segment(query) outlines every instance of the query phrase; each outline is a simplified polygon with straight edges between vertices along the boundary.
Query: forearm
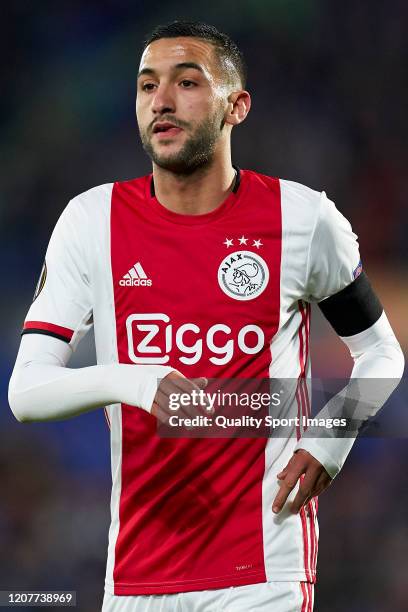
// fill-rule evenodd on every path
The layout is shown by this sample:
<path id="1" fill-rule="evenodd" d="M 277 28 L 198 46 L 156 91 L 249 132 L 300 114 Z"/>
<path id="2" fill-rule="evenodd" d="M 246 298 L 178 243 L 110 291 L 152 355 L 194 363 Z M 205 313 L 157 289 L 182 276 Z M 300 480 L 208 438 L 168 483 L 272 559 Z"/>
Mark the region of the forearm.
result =
<path id="1" fill-rule="evenodd" d="M 59 340 L 47 336 L 34 335 L 23 337 L 18 356 L 9 387 L 9 403 L 16 418 L 21 422 L 46 421 L 66 419 L 84 413 L 101 406 L 116 403 L 126 403 L 150 411 L 160 378 L 164 378 L 173 368 L 163 366 L 117 364 L 99 365 L 75 369 L 64 367 L 70 356 L 70 349 Z"/>
<path id="2" fill-rule="evenodd" d="M 404 359 L 401 349 L 384 312 L 378 321 L 369 329 L 354 336 L 341 338 L 347 345 L 354 360 L 354 365 L 351 375 L 350 384 L 330 400 L 316 417 L 321 418 L 340 418 L 349 415 L 347 406 L 352 405 L 353 415 L 360 424 L 373 417 L 384 404 L 397 386 L 404 370 Z M 306 450 L 322 463 L 332 478 L 340 471 L 354 442 L 357 432 L 353 431 L 347 432 L 349 437 L 339 437 L 333 429 L 333 437 L 329 437 L 329 431 L 319 432 L 311 427 L 305 434 L 296 446 L 296 450 L 301 448 Z"/>

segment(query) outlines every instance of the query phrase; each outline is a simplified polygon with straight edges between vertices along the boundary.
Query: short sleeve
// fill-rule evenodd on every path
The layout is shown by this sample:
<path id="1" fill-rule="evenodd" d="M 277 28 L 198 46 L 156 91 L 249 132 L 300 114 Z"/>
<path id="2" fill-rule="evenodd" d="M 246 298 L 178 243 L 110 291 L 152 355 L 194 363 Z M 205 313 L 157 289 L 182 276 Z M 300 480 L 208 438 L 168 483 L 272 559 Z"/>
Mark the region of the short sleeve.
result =
<path id="1" fill-rule="evenodd" d="M 307 266 L 306 287 L 306 300 L 312 302 L 318 302 L 339 292 L 347 286 L 360 274 L 362 267 L 357 236 L 352 230 L 350 223 L 337 209 L 333 202 L 322 191 L 319 212 L 311 241 Z"/>
<path id="2" fill-rule="evenodd" d="M 87 224 L 85 212 L 79 202 L 74 199 L 67 206 L 60 217 L 53 231 L 46 253 L 45 261 L 35 293 L 33 302 L 26 316 L 22 333 L 39 333 L 54 336 L 70 344 L 74 351 L 80 340 L 92 326 L 92 305 L 90 281 L 87 262 L 87 247 L 86 240 Z"/>

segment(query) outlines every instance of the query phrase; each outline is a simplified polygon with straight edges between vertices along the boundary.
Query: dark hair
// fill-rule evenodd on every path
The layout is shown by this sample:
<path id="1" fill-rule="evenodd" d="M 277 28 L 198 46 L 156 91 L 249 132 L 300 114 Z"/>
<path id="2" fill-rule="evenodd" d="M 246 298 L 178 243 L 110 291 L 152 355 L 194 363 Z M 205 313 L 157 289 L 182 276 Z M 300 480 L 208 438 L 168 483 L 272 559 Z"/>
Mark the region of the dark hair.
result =
<path id="1" fill-rule="evenodd" d="M 215 48 L 219 58 L 223 64 L 226 60 L 230 63 L 232 63 L 241 82 L 242 87 L 245 87 L 247 75 L 247 71 L 245 61 L 242 53 L 232 39 L 227 35 L 217 30 L 214 26 L 201 22 L 193 22 L 177 20 L 170 23 L 156 27 L 145 40 L 143 50 L 144 51 L 148 45 L 155 41 L 163 38 L 192 37 L 201 38 L 211 43 Z M 229 76 L 230 74 L 227 66 L 225 70 Z"/>

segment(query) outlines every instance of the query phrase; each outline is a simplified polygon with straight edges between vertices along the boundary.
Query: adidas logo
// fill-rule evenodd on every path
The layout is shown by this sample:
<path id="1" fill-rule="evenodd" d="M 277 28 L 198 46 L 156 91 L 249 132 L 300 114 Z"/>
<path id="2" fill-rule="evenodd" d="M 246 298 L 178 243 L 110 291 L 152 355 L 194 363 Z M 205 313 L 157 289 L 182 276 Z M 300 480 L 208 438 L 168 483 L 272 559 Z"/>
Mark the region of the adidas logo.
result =
<path id="1" fill-rule="evenodd" d="M 119 282 L 119 286 L 152 286 L 152 280 L 148 278 L 140 263 L 141 262 L 137 262 L 123 277 Z"/>

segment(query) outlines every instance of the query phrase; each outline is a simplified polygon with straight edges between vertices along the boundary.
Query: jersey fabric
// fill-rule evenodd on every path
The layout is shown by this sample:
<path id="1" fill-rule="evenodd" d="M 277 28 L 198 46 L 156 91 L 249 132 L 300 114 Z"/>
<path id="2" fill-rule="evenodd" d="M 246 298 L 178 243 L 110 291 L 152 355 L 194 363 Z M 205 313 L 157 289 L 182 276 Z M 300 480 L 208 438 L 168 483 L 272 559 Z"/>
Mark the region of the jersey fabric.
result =
<path id="1" fill-rule="evenodd" d="M 314 585 L 309 582 L 303 582 L 279 581 L 221 589 L 160 595 L 116 596 L 105 591 L 101 612 L 251 612 L 265 610 L 276 612 L 313 612 L 314 596 Z"/>
<path id="2" fill-rule="evenodd" d="M 232 378 L 295 378 L 298 416 L 311 414 L 307 381 L 310 376 L 309 336 L 310 303 L 333 295 L 351 283 L 360 260 L 357 239 L 348 222 L 325 195 L 302 185 L 240 169 L 236 188 L 217 209 L 202 215 L 185 215 L 170 211 L 155 198 L 151 176 L 96 187 L 72 199 L 57 223 L 46 254 L 46 271 L 24 324 L 25 332 L 50 333 L 75 346 L 93 324 L 98 363 L 163 364 L 176 368 L 187 377 Z M 112 404 L 105 409 L 110 428 L 112 477 L 111 516 L 105 590 L 114 595 L 160 594 L 220 588 L 274 581 L 315 581 L 318 538 L 317 499 L 312 499 L 296 516 L 285 510 L 275 516 L 270 509 L 278 488 L 276 475 L 287 465 L 295 447 L 297 438 L 160 438 L 156 432 L 156 419 L 146 411 L 124 404 Z"/>

